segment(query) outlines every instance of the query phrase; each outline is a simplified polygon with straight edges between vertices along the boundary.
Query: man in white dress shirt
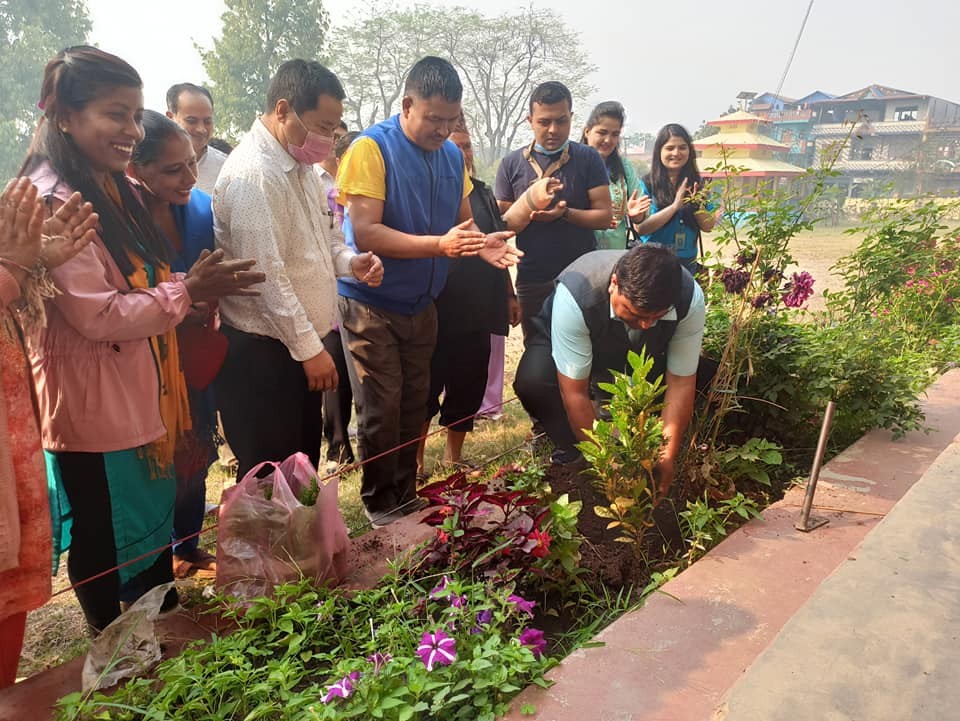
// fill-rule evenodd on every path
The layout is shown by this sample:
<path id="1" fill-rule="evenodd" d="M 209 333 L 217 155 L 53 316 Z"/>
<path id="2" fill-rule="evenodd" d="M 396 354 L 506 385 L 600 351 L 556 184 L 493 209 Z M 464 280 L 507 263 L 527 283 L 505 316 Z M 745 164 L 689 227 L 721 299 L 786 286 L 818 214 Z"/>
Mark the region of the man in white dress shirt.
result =
<path id="1" fill-rule="evenodd" d="M 259 118 L 226 161 L 215 186 L 213 202 L 216 242 L 231 257 L 253 257 L 268 276 L 259 297 L 220 303 L 224 331 L 231 343 L 216 385 L 224 429 L 239 462 L 238 478 L 262 461 L 279 461 L 300 450 L 317 466 L 322 436 L 322 391 L 335 388 L 338 380 L 333 360 L 323 344 L 335 321 L 338 276 L 351 277 L 375 287 L 383 278 L 383 265 L 373 253 L 356 253 L 330 232 L 325 212 L 327 208 L 313 164 L 322 161 L 332 149 L 333 134 L 340 121 L 345 93 L 336 75 L 315 61 L 293 60 L 282 64 L 268 87 L 266 113 Z"/>
<path id="2" fill-rule="evenodd" d="M 197 158 L 198 176 L 196 187 L 211 196 L 217 177 L 227 157 L 225 153 L 209 145 L 214 129 L 214 108 L 212 95 L 208 89 L 191 83 L 179 83 L 168 89 L 166 99 L 168 109 L 166 115 L 186 130 L 189 135 Z"/>

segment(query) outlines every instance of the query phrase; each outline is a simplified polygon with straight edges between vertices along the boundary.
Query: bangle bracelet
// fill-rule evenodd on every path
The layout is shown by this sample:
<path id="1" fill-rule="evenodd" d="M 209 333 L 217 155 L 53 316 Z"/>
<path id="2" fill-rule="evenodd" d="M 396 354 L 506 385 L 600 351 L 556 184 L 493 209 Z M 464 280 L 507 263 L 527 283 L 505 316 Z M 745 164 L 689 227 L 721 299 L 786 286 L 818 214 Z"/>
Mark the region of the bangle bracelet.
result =
<path id="1" fill-rule="evenodd" d="M 524 192 L 524 198 L 528 206 L 531 211 L 535 212 L 539 210 L 534 204 L 531 199 L 530 195 L 530 191 L 529 189 Z"/>
<path id="2" fill-rule="evenodd" d="M 20 270 L 29 275 L 35 274 L 37 267 L 30 268 L 8 258 L 0 256 L 0 264 L 9 267 Z"/>

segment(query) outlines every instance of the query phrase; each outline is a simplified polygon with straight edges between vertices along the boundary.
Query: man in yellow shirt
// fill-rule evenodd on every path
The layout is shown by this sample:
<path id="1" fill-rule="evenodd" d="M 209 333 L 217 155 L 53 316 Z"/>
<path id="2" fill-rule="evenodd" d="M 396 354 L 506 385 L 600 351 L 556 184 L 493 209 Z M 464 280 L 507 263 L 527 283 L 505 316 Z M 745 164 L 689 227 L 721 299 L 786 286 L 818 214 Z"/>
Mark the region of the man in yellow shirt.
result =
<path id="1" fill-rule="evenodd" d="M 460 118 L 462 85 L 454 67 L 442 58 L 426 57 L 413 66 L 406 81 L 401 113 L 366 130 L 342 159 L 337 180 L 341 202 L 346 208 L 343 230 L 347 244 L 359 251 L 373 251 L 384 261 L 384 283 L 375 289 L 344 277 L 338 283 L 342 339 L 353 361 L 348 363 L 358 417 L 358 445 L 361 461 L 387 454 L 364 464 L 361 492 L 367 515 L 375 526 L 385 525 L 416 508 L 416 442 L 426 412 L 431 357 L 436 340 L 437 322 L 433 301 L 445 284 L 449 258 L 476 255 L 502 269 L 516 264 L 520 252 L 505 242 L 514 234 L 507 232 L 484 234 L 473 225 L 468 197 L 472 187 L 460 150 L 448 138 Z M 399 451 L 385 453 L 405 443 Z"/>

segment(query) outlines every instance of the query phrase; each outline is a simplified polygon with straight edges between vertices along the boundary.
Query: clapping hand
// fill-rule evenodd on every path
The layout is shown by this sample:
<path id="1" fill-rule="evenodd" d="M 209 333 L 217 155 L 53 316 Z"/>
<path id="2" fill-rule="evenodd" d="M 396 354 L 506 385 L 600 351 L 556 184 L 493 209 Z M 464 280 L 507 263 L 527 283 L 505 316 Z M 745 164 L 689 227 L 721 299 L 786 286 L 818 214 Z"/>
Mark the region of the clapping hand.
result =
<path id="1" fill-rule="evenodd" d="M 93 210 L 91 203 L 83 201 L 80 193 L 76 192 L 44 222 L 42 230 L 42 242 L 41 259 L 47 268 L 55 268 L 73 257 L 97 237 L 99 217 Z"/>
<path id="2" fill-rule="evenodd" d="M 213 251 L 205 250 L 201 253 L 197 261 L 189 270 L 184 281 L 191 299 L 195 303 L 214 300 L 224 296 L 260 296 L 259 291 L 249 287 L 266 281 L 265 273 L 251 270 L 257 261 L 250 259 L 224 260 L 224 250 L 218 249 Z"/>
<path id="3" fill-rule="evenodd" d="M 364 283 L 370 287 L 376 287 L 380 285 L 383 279 L 384 271 L 383 264 L 379 257 L 369 251 L 353 256 L 350 263 L 351 271 L 356 279 Z"/>
<path id="4" fill-rule="evenodd" d="M 486 240 L 485 244 L 478 254 L 481 258 L 495 267 L 502 269 L 517 265 L 523 252 L 506 242 L 515 236 L 514 231 L 501 231 L 485 235 Z"/>
<path id="5" fill-rule="evenodd" d="M 648 213 L 652 203 L 652 198 L 646 195 L 640 196 L 639 190 L 635 190 L 627 202 L 626 212 L 630 220 L 634 222 L 638 222 L 644 218 Z"/>
<path id="6" fill-rule="evenodd" d="M 8 183 L 0 196 L 0 259 L 7 261 L 1 264 L 21 283 L 36 265 L 41 253 L 41 232 L 43 213 L 43 204 L 37 200 L 37 189 L 28 178 L 19 178 Z"/>

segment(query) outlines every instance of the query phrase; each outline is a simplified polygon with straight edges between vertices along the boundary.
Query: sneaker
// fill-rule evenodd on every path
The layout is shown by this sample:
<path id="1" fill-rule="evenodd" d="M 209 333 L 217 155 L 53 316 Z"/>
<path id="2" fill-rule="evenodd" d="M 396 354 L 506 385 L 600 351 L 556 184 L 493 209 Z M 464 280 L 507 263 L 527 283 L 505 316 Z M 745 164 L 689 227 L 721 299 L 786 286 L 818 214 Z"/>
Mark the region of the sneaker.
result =
<path id="1" fill-rule="evenodd" d="M 578 463 L 583 460 L 583 456 L 577 448 L 563 449 L 554 449 L 551 455 L 551 463 L 555 465 L 566 466 Z"/>

